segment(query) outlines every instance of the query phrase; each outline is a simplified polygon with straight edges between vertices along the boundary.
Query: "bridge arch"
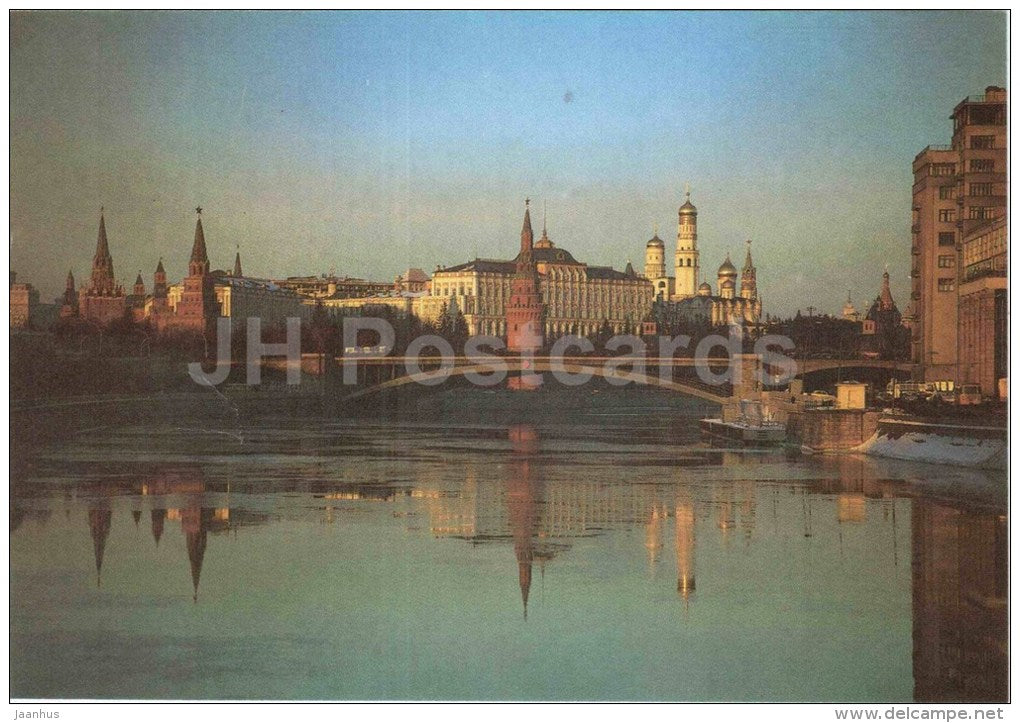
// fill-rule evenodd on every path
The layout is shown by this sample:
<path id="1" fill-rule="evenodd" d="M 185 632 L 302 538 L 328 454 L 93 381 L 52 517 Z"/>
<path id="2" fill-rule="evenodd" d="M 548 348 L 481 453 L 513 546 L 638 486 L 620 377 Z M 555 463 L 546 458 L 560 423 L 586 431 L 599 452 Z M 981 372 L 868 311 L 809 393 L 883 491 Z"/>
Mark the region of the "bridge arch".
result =
<path id="1" fill-rule="evenodd" d="M 636 372 L 604 364 L 587 364 L 583 362 L 564 362 L 555 364 L 548 360 L 539 359 L 527 364 L 519 359 L 501 358 L 509 372 L 532 371 L 538 373 L 551 373 L 560 369 L 571 374 L 589 374 L 594 377 L 623 380 L 640 385 L 656 387 L 691 396 L 721 405 L 731 397 L 715 393 L 696 385 L 661 379 L 658 375 Z M 424 372 L 420 376 L 407 374 L 355 391 L 345 396 L 345 400 L 354 400 L 384 391 L 412 384 L 423 378 L 445 380 L 470 373 L 483 374 L 493 371 L 491 362 L 456 366 L 450 369 Z"/>

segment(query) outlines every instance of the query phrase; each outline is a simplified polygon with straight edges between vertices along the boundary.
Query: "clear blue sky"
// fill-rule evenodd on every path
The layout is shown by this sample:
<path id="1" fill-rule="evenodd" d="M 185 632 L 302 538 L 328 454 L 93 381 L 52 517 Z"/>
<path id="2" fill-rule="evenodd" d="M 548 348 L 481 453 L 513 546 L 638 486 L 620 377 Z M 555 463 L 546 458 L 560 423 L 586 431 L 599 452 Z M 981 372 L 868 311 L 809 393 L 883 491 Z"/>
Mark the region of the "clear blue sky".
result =
<path id="1" fill-rule="evenodd" d="M 128 285 L 140 268 L 147 285 L 160 255 L 172 280 L 184 275 L 193 232 L 195 206 L 201 204 L 212 264 L 227 268 L 239 244 L 247 274 L 273 277 L 327 272 L 388 280 L 409 266 L 451 265 L 473 257 L 510 257 L 515 253 L 525 195 L 548 207 L 549 237 L 587 263 L 640 266 L 654 223 L 672 247 L 685 180 L 700 211 L 699 241 L 703 268 L 711 277 L 727 252 L 742 257 L 744 239 L 752 238 L 766 312 L 786 315 L 810 305 L 836 313 L 850 288 L 859 307 L 877 294 L 883 266 L 888 262 L 897 303 L 905 310 L 908 293 L 911 160 L 926 144 L 949 142 L 951 109 L 963 97 L 1006 82 L 1007 15 L 993 12 L 719 13 L 646 12 L 332 13 L 62 12 L 11 15 L 11 264 L 48 299 L 61 291 L 68 267 L 80 281 L 89 273 L 100 208 L 104 204 L 116 273 Z"/>

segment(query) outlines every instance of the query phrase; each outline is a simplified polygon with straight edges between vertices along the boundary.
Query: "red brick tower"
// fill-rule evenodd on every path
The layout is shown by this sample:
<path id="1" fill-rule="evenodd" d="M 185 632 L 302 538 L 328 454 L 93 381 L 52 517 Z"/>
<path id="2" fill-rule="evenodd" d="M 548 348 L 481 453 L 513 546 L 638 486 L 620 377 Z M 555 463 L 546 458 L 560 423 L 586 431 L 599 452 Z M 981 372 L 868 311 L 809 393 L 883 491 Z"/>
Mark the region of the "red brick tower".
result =
<path id="1" fill-rule="evenodd" d="M 525 354 L 537 352 L 543 345 L 543 306 L 539 292 L 539 277 L 533 256 L 534 240 L 528 199 L 522 228 L 520 252 L 516 260 L 516 273 L 511 285 L 511 295 L 507 305 L 507 345 L 509 351 Z"/>
<path id="2" fill-rule="evenodd" d="M 78 300 L 77 293 L 75 289 L 75 280 L 72 272 L 70 269 L 67 276 L 66 286 L 63 298 L 63 301 L 60 312 L 60 317 L 65 318 L 77 316 L 78 312 Z"/>
<path id="3" fill-rule="evenodd" d="M 188 276 L 184 279 L 181 297 L 178 303 L 174 325 L 180 328 L 188 329 L 203 333 L 212 333 L 215 319 L 218 314 L 212 276 L 210 275 L 209 263 L 201 219 L 201 206 L 195 210 L 199 215 L 196 225 L 194 241 L 188 268 Z"/>
<path id="4" fill-rule="evenodd" d="M 167 297 L 167 282 L 165 269 L 164 269 L 162 257 L 160 257 L 158 264 L 154 273 L 153 299 L 158 300 L 162 300 L 164 308 Z"/>
<path id="5" fill-rule="evenodd" d="M 118 289 L 115 279 L 112 258 L 110 253 L 105 225 L 105 214 L 101 208 L 101 214 L 97 246 L 92 265 L 90 291 L 96 296 L 115 296 Z"/>
<path id="6" fill-rule="evenodd" d="M 82 317 L 103 324 L 122 318 L 126 308 L 126 298 L 123 288 L 115 281 L 112 257 L 110 253 L 105 224 L 105 216 L 102 208 L 96 251 L 93 258 L 91 277 L 88 285 L 79 290 L 79 312 Z"/>

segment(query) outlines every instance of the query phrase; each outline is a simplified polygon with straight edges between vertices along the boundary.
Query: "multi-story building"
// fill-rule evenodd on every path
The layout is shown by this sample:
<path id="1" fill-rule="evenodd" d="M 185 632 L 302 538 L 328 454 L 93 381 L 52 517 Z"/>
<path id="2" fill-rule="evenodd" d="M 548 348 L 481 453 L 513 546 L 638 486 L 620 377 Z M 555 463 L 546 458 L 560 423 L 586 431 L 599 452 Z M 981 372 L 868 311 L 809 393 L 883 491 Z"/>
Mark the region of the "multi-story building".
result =
<path id="1" fill-rule="evenodd" d="M 362 298 L 391 292 L 395 285 L 391 282 L 378 282 L 348 277 L 338 277 L 334 272 L 327 275 L 317 276 L 289 277 L 285 279 L 272 281 L 275 285 L 313 299 L 335 299 Z M 420 274 L 420 270 L 408 270 L 416 271 Z"/>
<path id="2" fill-rule="evenodd" d="M 1008 308 L 1007 285 L 1007 227 L 1005 215 L 971 228 L 963 240 L 962 261 L 959 279 L 959 382 L 980 385 L 983 396 L 1006 397 L 1005 381 L 1008 376 Z"/>
<path id="3" fill-rule="evenodd" d="M 912 357 L 919 378 L 926 380 L 961 380 L 960 313 L 960 293 L 962 258 L 965 240 L 993 220 L 1006 215 L 1006 90 L 990 85 L 984 95 L 967 97 L 953 109 L 954 132 L 950 146 L 929 146 L 916 156 L 913 163 L 912 252 Z"/>
<path id="4" fill-rule="evenodd" d="M 29 283 L 16 283 L 12 277 L 10 288 L 10 329 L 31 329 L 38 317 L 40 302 L 39 292 Z"/>

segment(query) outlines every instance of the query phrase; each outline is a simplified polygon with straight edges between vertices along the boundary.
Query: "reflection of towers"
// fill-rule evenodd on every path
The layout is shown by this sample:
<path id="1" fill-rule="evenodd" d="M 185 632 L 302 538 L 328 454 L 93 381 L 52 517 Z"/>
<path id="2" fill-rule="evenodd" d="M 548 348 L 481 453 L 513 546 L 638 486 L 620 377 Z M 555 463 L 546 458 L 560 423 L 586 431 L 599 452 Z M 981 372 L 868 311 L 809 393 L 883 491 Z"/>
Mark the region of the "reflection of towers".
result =
<path id="1" fill-rule="evenodd" d="M 181 515 L 182 530 L 185 535 L 193 585 L 193 600 L 197 603 L 197 595 L 202 566 L 207 542 L 206 510 L 196 506 L 182 510 Z"/>
<path id="2" fill-rule="evenodd" d="M 913 503 L 911 519 L 912 555 L 913 648 L 914 700 L 921 702 L 992 702 L 1007 701 L 1009 697 L 1008 654 L 1007 646 L 1008 536 L 1006 518 L 992 512 L 954 509 L 938 502 L 916 499 Z"/>
<path id="3" fill-rule="evenodd" d="M 153 537 L 157 546 L 163 533 L 166 516 L 166 509 L 153 509 L 151 512 L 151 527 Z"/>
<path id="4" fill-rule="evenodd" d="M 94 553 L 97 578 L 97 588 L 101 583 L 101 571 L 105 547 L 111 529 L 112 511 L 107 507 L 95 509 L 89 509 L 88 514 L 88 521 L 94 547 Z"/>
<path id="5" fill-rule="evenodd" d="M 518 567 L 518 575 L 525 620 L 527 616 L 527 606 L 532 577 L 532 563 L 535 556 L 533 541 L 537 520 L 537 501 L 540 483 L 534 480 L 535 475 L 533 454 L 538 451 L 538 434 L 534 428 L 524 425 L 519 425 L 509 429 L 509 437 L 513 445 L 514 456 L 509 465 L 507 481 L 506 501 L 509 521 Z"/>
<path id="6" fill-rule="evenodd" d="M 681 502 L 676 505 L 675 512 L 675 541 L 677 561 L 677 591 L 686 602 L 695 590 L 695 519 L 693 502 Z"/>
<path id="7" fill-rule="evenodd" d="M 645 546 L 648 552 L 649 560 L 649 567 L 653 570 L 657 561 L 659 552 L 663 546 L 661 524 L 663 519 L 668 515 L 664 508 L 660 515 L 659 505 L 653 505 L 650 517 L 645 526 Z"/>

